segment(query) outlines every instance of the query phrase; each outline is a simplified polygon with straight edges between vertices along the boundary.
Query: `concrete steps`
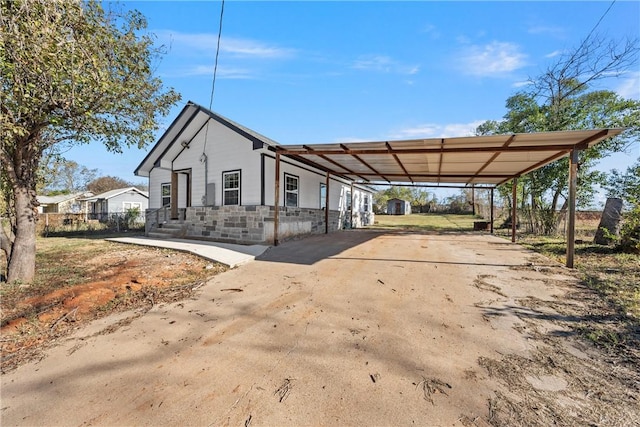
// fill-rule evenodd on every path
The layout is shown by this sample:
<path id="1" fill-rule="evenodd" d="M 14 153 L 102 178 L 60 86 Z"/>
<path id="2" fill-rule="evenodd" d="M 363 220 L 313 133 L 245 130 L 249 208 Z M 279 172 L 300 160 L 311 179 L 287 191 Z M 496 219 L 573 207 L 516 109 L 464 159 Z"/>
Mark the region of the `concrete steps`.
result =
<path id="1" fill-rule="evenodd" d="M 185 234 L 185 228 L 184 224 L 176 221 L 174 221 L 163 223 L 156 227 L 151 228 L 148 234 L 148 237 L 158 239 L 170 239 L 183 238 Z"/>

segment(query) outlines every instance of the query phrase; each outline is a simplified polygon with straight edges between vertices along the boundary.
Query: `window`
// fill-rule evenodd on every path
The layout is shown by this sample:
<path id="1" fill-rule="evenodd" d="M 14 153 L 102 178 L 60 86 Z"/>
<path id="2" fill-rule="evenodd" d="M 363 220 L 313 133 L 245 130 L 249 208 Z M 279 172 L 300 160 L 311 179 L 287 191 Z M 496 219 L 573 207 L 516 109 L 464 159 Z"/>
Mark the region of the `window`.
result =
<path id="1" fill-rule="evenodd" d="M 232 171 L 228 172 L 223 172 L 223 205 L 240 205 L 240 181 L 241 183 L 240 171 Z"/>
<path id="2" fill-rule="evenodd" d="M 364 203 L 363 201 L 364 206 L 363 208 L 364 212 L 369 212 L 369 195 L 366 195 L 365 193 L 364 198 Z"/>
<path id="3" fill-rule="evenodd" d="M 161 197 L 162 207 L 167 206 L 170 204 L 171 200 L 171 184 L 169 183 L 163 183 L 165 184 L 161 184 Z"/>
<path id="4" fill-rule="evenodd" d="M 291 175 L 285 174 L 285 206 L 290 207 L 298 207 L 298 190 L 299 178 L 295 176 Z"/>
<path id="5" fill-rule="evenodd" d="M 346 200 L 346 209 L 347 211 L 351 211 L 352 209 L 352 202 L 351 191 L 347 191 L 345 196 Z"/>
<path id="6" fill-rule="evenodd" d="M 322 183 L 320 183 L 320 209 L 322 209 L 326 208 L 326 184 Z"/>
<path id="7" fill-rule="evenodd" d="M 132 209 L 136 209 L 141 210 L 142 205 L 138 202 L 123 202 L 123 211 L 128 211 Z"/>

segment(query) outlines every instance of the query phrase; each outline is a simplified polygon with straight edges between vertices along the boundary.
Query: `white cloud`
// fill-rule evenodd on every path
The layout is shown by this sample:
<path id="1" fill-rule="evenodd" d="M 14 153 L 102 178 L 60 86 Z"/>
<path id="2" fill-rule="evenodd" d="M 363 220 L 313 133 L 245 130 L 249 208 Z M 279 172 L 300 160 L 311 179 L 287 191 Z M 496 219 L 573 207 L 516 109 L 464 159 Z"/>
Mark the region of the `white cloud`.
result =
<path id="1" fill-rule="evenodd" d="M 170 49 L 170 53 L 177 55 L 192 56 L 207 56 L 211 57 L 215 56 L 217 45 L 217 34 L 209 33 L 186 33 L 164 30 L 160 30 L 155 32 L 158 38 L 158 44 L 164 45 Z M 296 50 L 262 42 L 257 40 L 223 37 L 220 43 L 220 51 L 237 57 L 250 58 L 267 58 L 275 59 L 292 57 Z"/>
<path id="2" fill-rule="evenodd" d="M 188 68 L 179 68 L 163 74 L 165 77 L 185 77 L 208 76 L 213 76 L 214 69 L 214 65 L 195 65 Z M 219 66 L 217 72 L 217 77 L 227 79 L 252 79 L 257 77 L 254 72 L 248 69 L 240 68 L 223 67 Z"/>
<path id="3" fill-rule="evenodd" d="M 439 31 L 435 25 L 431 24 L 426 24 L 421 30 L 422 33 L 426 33 L 427 34 L 433 39 L 438 39 L 442 36 L 441 35 Z"/>
<path id="4" fill-rule="evenodd" d="M 524 80 L 526 81 L 518 81 L 513 83 L 512 86 L 512 87 L 517 88 L 519 88 L 531 85 L 533 83 L 529 80 Z"/>
<path id="5" fill-rule="evenodd" d="M 296 50 L 292 49 L 269 45 L 254 40 L 238 39 L 233 38 L 229 39 L 223 38 L 221 42 L 221 51 L 230 53 L 234 55 L 245 57 L 274 58 L 285 58 L 293 56 Z"/>
<path id="6" fill-rule="evenodd" d="M 414 65 L 408 65 L 402 64 L 385 55 L 365 55 L 357 59 L 351 66 L 350 68 L 367 71 L 373 71 L 385 73 L 395 73 L 409 75 L 413 75 L 418 73 L 421 67 Z"/>
<path id="7" fill-rule="evenodd" d="M 520 52 L 518 45 L 512 43 L 495 41 L 485 45 L 474 45 L 466 48 L 459 54 L 459 65 L 463 73 L 479 76 L 500 76 L 514 71 L 526 65 L 526 55 Z"/>
<path id="8" fill-rule="evenodd" d="M 486 121 L 484 120 L 478 120 L 468 123 L 433 124 L 421 124 L 416 126 L 410 127 L 393 132 L 390 136 L 391 138 L 400 139 L 438 138 L 470 136 L 474 135 L 476 128 Z"/>
<path id="9" fill-rule="evenodd" d="M 559 50 L 554 50 L 556 51 L 550 52 L 551 53 L 545 55 L 545 58 L 553 58 L 559 56 L 563 54 L 563 51 Z"/>
<path id="10" fill-rule="evenodd" d="M 627 99 L 631 99 L 640 100 L 640 72 L 634 72 L 626 74 L 620 78 L 621 82 L 615 90 L 616 93 L 622 97 Z"/>
<path id="11" fill-rule="evenodd" d="M 563 36 L 565 32 L 564 28 L 551 26 L 538 25 L 536 26 L 532 26 L 528 28 L 528 33 L 533 34 L 544 34 L 553 36 L 558 37 Z"/>

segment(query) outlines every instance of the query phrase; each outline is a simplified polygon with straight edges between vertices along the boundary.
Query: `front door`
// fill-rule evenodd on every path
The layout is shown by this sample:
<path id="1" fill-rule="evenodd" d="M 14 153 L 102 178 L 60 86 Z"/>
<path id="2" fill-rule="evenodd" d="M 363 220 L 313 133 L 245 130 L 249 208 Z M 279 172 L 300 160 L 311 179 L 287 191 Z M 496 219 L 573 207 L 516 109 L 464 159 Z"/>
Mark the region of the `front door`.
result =
<path id="1" fill-rule="evenodd" d="M 402 213 L 401 208 L 401 204 L 400 202 L 396 202 L 395 205 L 395 215 L 401 215 Z"/>

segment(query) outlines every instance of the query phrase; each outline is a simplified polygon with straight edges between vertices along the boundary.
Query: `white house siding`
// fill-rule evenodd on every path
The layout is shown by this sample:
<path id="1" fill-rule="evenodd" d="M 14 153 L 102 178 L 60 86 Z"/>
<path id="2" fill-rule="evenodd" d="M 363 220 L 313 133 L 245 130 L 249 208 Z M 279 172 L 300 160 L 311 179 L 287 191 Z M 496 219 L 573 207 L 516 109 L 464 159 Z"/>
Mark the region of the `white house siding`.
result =
<path id="1" fill-rule="evenodd" d="M 184 149 L 173 162 L 173 170 L 191 169 L 192 181 L 192 206 L 205 206 L 205 164 L 201 161 L 203 152 L 206 154 L 207 167 L 206 174 L 206 182 L 214 185 L 215 196 L 214 201 L 215 206 L 222 205 L 223 182 L 222 177 L 223 172 L 241 170 L 241 205 L 260 205 L 260 155 L 253 150 L 252 142 L 228 128 L 210 118 L 209 130 L 203 127 L 191 141 L 188 149 Z M 205 133 L 207 137 L 206 148 L 204 144 Z M 185 185 L 180 185 L 180 189 L 185 189 Z"/>
<path id="2" fill-rule="evenodd" d="M 212 125 L 209 130 L 209 141 L 207 145 L 207 152 L 209 164 L 208 182 L 214 184 L 215 192 L 215 204 L 220 207 L 223 202 L 223 172 L 240 170 L 240 205 L 260 205 L 260 156 L 253 148 L 252 142 L 228 128 L 212 120 Z"/>
<path id="3" fill-rule="evenodd" d="M 141 212 L 143 212 L 147 209 L 148 205 L 148 200 L 146 197 L 135 191 L 129 191 L 113 197 L 107 200 L 107 211 L 110 213 L 115 213 L 124 212 L 124 202 L 133 203 L 140 203 L 141 207 Z"/>
<path id="4" fill-rule="evenodd" d="M 149 182 L 149 209 L 157 209 L 162 207 L 162 201 L 161 184 L 171 182 L 171 171 L 166 169 L 157 168 L 153 168 L 150 173 Z"/>

